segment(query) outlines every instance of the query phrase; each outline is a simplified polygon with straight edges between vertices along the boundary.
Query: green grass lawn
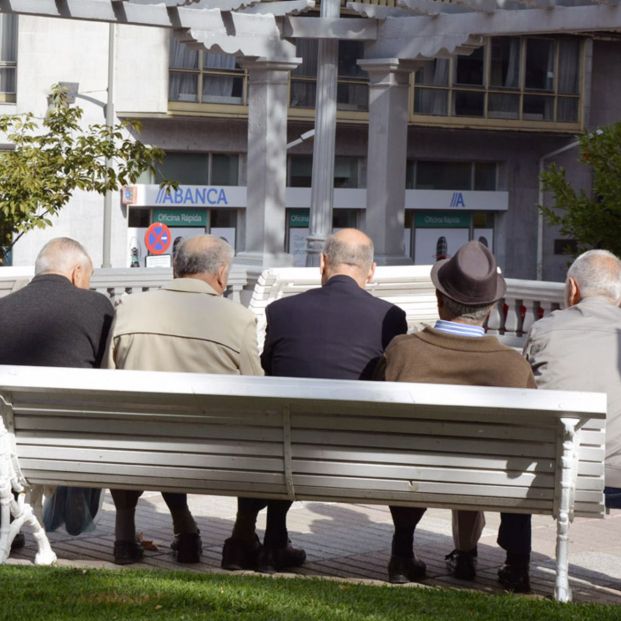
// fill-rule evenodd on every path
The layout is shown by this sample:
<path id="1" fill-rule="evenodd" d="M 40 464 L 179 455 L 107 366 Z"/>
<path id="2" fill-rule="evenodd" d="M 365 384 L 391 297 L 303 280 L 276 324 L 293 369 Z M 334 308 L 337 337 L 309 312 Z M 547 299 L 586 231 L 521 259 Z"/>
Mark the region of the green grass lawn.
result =
<path id="1" fill-rule="evenodd" d="M 494 596 L 460 590 L 362 585 L 316 579 L 282 579 L 258 576 L 200 575 L 190 573 L 141 570 L 110 570 L 4 566 L 0 570 L 0 619 L 13 621 L 82 619 L 90 621 L 136 620 L 141 619 L 174 621 L 204 619 L 211 621 L 379 621 L 387 620 L 542 621 L 557 620 L 604 621 L 621 619 L 621 607 L 595 604 L 560 604 L 550 601 L 510 595 Z"/>

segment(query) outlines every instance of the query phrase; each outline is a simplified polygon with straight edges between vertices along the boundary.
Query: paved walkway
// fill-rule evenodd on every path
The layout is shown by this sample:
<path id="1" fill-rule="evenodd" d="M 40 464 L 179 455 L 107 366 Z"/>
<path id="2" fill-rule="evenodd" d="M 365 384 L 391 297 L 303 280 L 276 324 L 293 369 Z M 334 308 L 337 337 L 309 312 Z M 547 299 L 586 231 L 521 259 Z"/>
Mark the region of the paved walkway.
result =
<path id="1" fill-rule="evenodd" d="M 334 503 L 304 502 L 294 504 L 289 514 L 288 525 L 293 542 L 307 550 L 307 562 L 297 573 L 305 575 L 385 581 L 392 529 L 390 515 L 386 507 L 369 505 L 342 505 Z M 222 542 L 230 535 L 237 501 L 231 498 L 206 496 L 190 496 L 190 505 L 201 530 L 204 548 L 202 564 L 181 566 L 172 559 L 169 548 L 172 532 L 169 515 L 159 493 L 147 492 L 140 500 L 136 527 L 144 533 L 144 539 L 152 540 L 157 550 L 146 550 L 144 562 L 130 567 L 178 569 L 208 573 L 219 570 Z M 570 574 L 574 600 L 607 602 L 621 604 L 621 510 L 612 512 L 605 520 L 576 519 L 571 528 L 570 557 Z M 498 514 L 486 514 L 488 522 L 479 545 L 478 576 L 474 583 L 460 582 L 447 575 L 444 557 L 452 548 L 449 511 L 429 510 L 417 529 L 416 551 L 427 564 L 429 577 L 424 584 L 473 588 L 487 592 L 501 592 L 495 576 L 505 556 L 495 543 L 498 521 Z M 61 531 L 50 534 L 52 545 L 62 565 L 84 565 L 98 567 L 116 567 L 112 562 L 114 510 L 110 497 L 106 494 L 102 516 L 95 531 L 74 538 Z M 533 548 L 531 582 L 536 595 L 552 597 L 554 581 L 555 522 L 550 518 L 535 516 L 533 522 Z M 10 557 L 13 564 L 33 561 L 35 549 L 32 538 L 27 535 L 27 547 Z M 263 514 L 257 526 L 264 527 Z"/>

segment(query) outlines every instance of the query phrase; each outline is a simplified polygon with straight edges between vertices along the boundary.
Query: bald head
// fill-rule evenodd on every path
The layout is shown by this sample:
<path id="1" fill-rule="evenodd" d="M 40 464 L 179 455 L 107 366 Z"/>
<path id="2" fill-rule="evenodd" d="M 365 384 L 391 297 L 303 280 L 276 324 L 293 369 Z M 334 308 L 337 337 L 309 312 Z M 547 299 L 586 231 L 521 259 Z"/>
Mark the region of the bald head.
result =
<path id="1" fill-rule="evenodd" d="M 218 293 L 222 293 L 226 288 L 229 270 L 234 254 L 234 250 L 226 241 L 211 235 L 204 235 L 191 238 L 184 241 L 179 245 L 174 258 L 174 273 L 176 278 L 196 278 L 204 281 L 211 285 Z"/>
<path id="2" fill-rule="evenodd" d="M 373 242 L 367 235 L 358 229 L 346 228 L 333 234 L 326 240 L 321 259 L 322 284 L 334 275 L 346 275 L 352 277 L 362 288 L 372 278 L 375 267 L 373 260 L 374 252 Z"/>
<path id="3" fill-rule="evenodd" d="M 611 252 L 604 250 L 591 250 L 582 254 L 573 262 L 568 271 L 567 278 L 567 301 L 568 305 L 574 304 L 585 298 L 592 297 L 603 297 L 607 299 L 613 304 L 617 305 L 621 304 L 621 261 Z"/>
<path id="4" fill-rule="evenodd" d="M 51 240 L 43 246 L 35 261 L 35 275 L 46 274 L 57 274 L 67 277 L 76 287 L 88 289 L 93 269 L 91 259 L 82 245 L 77 241 L 67 237 L 59 237 Z"/>

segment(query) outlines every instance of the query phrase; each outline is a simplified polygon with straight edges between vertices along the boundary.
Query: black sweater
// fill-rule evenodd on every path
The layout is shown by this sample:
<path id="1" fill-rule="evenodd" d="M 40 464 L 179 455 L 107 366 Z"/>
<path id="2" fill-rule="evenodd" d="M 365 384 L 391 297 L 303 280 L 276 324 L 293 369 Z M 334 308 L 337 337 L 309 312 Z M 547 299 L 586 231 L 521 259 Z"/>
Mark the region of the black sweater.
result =
<path id="1" fill-rule="evenodd" d="M 77 288 L 64 276 L 53 274 L 36 275 L 26 287 L 0 299 L 0 364 L 78 367 L 85 368 L 101 366 L 107 339 L 114 313 L 113 308 L 108 298 L 97 292 Z"/>

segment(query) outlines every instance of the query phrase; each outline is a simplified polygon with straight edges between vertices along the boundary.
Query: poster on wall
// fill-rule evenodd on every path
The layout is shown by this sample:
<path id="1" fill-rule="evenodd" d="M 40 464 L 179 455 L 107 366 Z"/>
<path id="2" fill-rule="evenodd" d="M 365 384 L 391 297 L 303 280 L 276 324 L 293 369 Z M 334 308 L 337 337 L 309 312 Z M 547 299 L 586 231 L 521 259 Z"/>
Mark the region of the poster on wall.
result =
<path id="1" fill-rule="evenodd" d="M 288 236 L 289 242 L 288 251 L 293 257 L 293 265 L 296 267 L 304 267 L 306 264 L 306 239 L 309 233 L 309 227 L 310 215 L 308 209 L 300 209 L 298 210 L 288 210 Z"/>
<path id="2" fill-rule="evenodd" d="M 474 235 L 473 239 L 478 241 L 487 247 L 488 247 L 491 252 L 494 252 L 494 232 L 493 228 L 474 228 Z"/>
<path id="3" fill-rule="evenodd" d="M 415 214 L 415 250 L 414 263 L 420 265 L 427 265 L 432 264 L 439 260 L 449 258 L 454 255 L 458 248 L 469 240 L 471 217 L 468 213 L 419 212 Z"/>

